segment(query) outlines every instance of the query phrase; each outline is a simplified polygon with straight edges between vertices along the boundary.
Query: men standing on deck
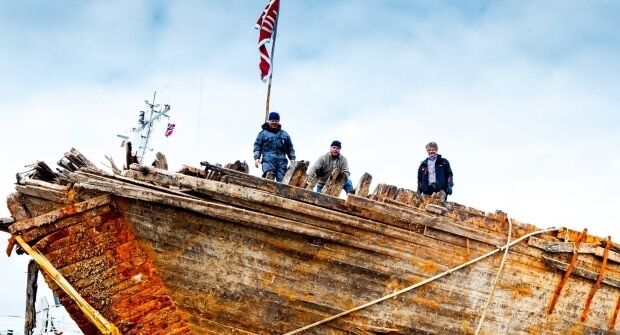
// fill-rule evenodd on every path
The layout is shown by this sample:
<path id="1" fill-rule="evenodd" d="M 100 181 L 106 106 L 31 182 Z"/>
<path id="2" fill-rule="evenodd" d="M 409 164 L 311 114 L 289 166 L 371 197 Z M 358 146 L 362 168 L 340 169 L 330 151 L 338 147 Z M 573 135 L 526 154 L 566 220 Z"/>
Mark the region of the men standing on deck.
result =
<path id="1" fill-rule="evenodd" d="M 288 133 L 281 129 L 279 113 L 274 112 L 270 112 L 268 116 L 268 121 L 262 125 L 262 130 L 257 136 L 254 146 L 253 154 L 255 161 L 255 165 L 258 169 L 262 156 L 262 163 L 263 177 L 271 180 L 276 179 L 276 181 L 281 182 L 286 172 L 288 163 L 287 155 L 292 164 L 295 160 L 295 153 L 291 139 Z"/>
<path id="2" fill-rule="evenodd" d="M 341 146 L 341 141 L 335 140 L 331 143 L 329 152 L 319 157 L 315 163 L 312 166 L 308 172 L 308 180 L 318 179 L 316 191 L 320 193 L 326 182 L 333 170 L 337 168 L 343 173 L 347 179 L 343 187 L 346 193 L 354 193 L 354 189 L 352 183 L 349 178 L 350 175 L 347 158 L 340 154 Z"/>
<path id="3" fill-rule="evenodd" d="M 428 157 L 424 160 L 421 163 L 418 170 L 418 185 L 417 192 L 429 195 L 438 192 L 442 193 L 442 199 L 447 200 L 447 195 L 452 194 L 453 178 L 453 174 L 448 160 L 437 154 L 438 146 L 436 142 L 429 142 L 426 146 Z"/>

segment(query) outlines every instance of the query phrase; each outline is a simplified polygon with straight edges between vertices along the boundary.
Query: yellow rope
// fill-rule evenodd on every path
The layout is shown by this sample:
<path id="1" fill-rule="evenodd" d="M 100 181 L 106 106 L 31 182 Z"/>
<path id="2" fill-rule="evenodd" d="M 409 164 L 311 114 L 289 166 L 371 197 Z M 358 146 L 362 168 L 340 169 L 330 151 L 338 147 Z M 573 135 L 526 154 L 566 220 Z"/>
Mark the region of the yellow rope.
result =
<path id="1" fill-rule="evenodd" d="M 488 307 L 493 297 L 497 282 L 498 282 L 503 269 L 504 264 L 508 254 L 509 248 L 510 247 L 506 247 L 497 273 L 495 278 L 491 286 L 491 290 L 490 291 L 484 307 L 479 320 L 475 335 L 478 335 L 484 321 Z M 508 245 L 510 243 L 512 236 L 512 222 L 510 218 L 508 218 L 509 227 L 508 230 L 508 235 L 506 244 Z"/>
<path id="2" fill-rule="evenodd" d="M 299 333 L 343 316 L 389 299 L 424 285 L 454 272 L 491 256 L 498 252 L 506 249 L 532 236 L 559 230 L 558 228 L 549 228 L 547 229 L 539 230 L 525 235 L 513 241 L 495 249 L 487 253 L 441 273 L 408 287 L 392 293 L 388 295 L 351 309 L 332 316 L 319 321 L 286 333 L 283 335 L 290 335 Z"/>
<path id="3" fill-rule="evenodd" d="M 89 320 L 95 325 L 102 334 L 109 335 L 120 335 L 120 332 L 115 325 L 106 320 L 102 315 L 89 304 L 84 299 L 70 284 L 54 266 L 35 248 L 30 247 L 23 239 L 21 236 L 15 236 L 15 239 L 24 250 L 35 260 L 42 270 L 46 272 L 63 290 L 77 305 L 84 313 Z"/>

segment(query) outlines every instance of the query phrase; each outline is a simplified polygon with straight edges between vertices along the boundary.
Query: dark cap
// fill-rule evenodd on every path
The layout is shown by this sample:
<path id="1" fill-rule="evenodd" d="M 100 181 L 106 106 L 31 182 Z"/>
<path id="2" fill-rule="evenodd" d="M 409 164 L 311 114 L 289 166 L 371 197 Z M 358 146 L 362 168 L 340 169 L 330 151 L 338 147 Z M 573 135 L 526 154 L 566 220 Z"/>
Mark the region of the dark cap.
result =
<path id="1" fill-rule="evenodd" d="M 336 140 L 332 141 L 332 142 L 330 146 L 335 146 L 341 148 L 341 142 L 337 140 Z"/>
<path id="2" fill-rule="evenodd" d="M 268 120 L 277 120 L 279 121 L 280 119 L 280 115 L 276 112 L 270 112 L 268 116 Z"/>

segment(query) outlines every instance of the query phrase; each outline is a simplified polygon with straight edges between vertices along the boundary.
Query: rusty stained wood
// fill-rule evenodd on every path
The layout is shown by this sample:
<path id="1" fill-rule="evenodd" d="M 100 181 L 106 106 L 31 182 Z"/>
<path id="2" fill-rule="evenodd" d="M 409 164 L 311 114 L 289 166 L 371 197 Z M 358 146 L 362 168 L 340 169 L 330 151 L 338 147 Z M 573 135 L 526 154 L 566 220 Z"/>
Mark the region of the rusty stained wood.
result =
<path id="1" fill-rule="evenodd" d="M 27 272 L 26 297 L 26 309 L 25 313 L 24 334 L 31 335 L 36 325 L 36 312 L 35 305 L 37 293 L 38 284 L 37 283 L 38 273 L 39 269 L 37 263 L 31 259 L 28 264 Z"/>
<path id="2" fill-rule="evenodd" d="M 543 261 L 549 266 L 554 269 L 560 270 L 565 272 L 568 268 L 570 264 L 557 259 L 550 256 L 542 256 Z M 598 272 L 591 271 L 580 267 L 575 267 L 572 274 L 592 281 L 596 281 L 598 277 Z M 602 279 L 602 283 L 618 288 L 620 288 L 620 279 L 616 278 L 606 277 Z"/>
<path id="3" fill-rule="evenodd" d="M 103 176 L 96 177 L 79 172 L 83 179 L 73 190 L 81 194 L 88 190 L 117 194 L 123 198 L 114 198 L 122 218 L 105 218 L 100 222 L 85 218 L 84 224 L 73 224 L 44 236 L 38 243 L 48 250 L 51 258 L 64 265 L 63 272 L 76 274 L 75 278 L 84 292 L 102 301 L 108 301 L 110 296 L 133 296 L 140 292 L 137 287 L 119 279 L 119 274 L 132 277 L 131 271 L 151 264 L 175 304 L 187 315 L 193 331 L 197 333 L 230 333 L 242 330 L 254 333 L 282 333 L 395 291 L 470 259 L 495 247 L 488 242 L 469 240 L 459 234 L 476 230 L 453 218 L 431 214 L 422 209 L 368 202 L 369 207 L 346 207 L 337 199 L 287 185 L 257 181 L 253 176 L 242 181 L 257 186 L 252 189 L 238 187 L 241 179 L 228 175 L 230 184 L 210 183 L 202 201 L 179 192 L 176 184 L 167 184 L 173 189 Z M 580 333 L 596 333 L 614 311 L 617 288 L 603 284 L 594 297 L 589 318 L 582 325 L 576 321 L 593 282 L 574 276 L 563 293 L 555 315 L 547 317 L 544 311 L 560 276 L 542 263 L 543 250 L 518 244 L 511 249 L 504 273 L 491 306 L 495 316 L 484 323 L 483 332 L 491 334 L 564 334 L 568 330 Z M 405 295 L 318 328 L 316 333 L 347 334 L 394 329 L 404 334 L 429 333 L 472 333 L 500 258 L 493 257 Z M 417 230 L 419 222 L 445 223 L 451 232 L 428 227 L 429 237 Z M 115 262 L 118 254 L 133 255 L 129 250 L 142 250 L 140 260 L 133 264 L 126 258 L 120 263 Z M 318 211 L 308 203 L 322 200 L 338 204 Z M 142 317 L 152 309 L 168 311 L 166 305 L 155 304 L 136 311 Z M 116 245 L 107 241 L 134 234 L 138 239 Z M 132 229 L 106 229 L 107 225 L 123 225 L 126 221 Z M 500 232 L 488 235 L 504 242 L 506 237 Z M 607 274 L 618 272 L 616 263 Z M 295 195 L 309 202 L 292 200 Z M 193 192 L 202 188 L 197 182 Z M 268 190 L 283 192 L 276 196 Z M 399 198 L 398 188 L 393 196 Z M 145 295 L 155 294 L 147 289 Z"/>
<path id="4" fill-rule="evenodd" d="M 322 194 L 324 194 L 336 197 L 343 191 L 343 187 L 346 181 L 347 177 L 340 170 L 336 168 L 331 173 L 321 191 Z"/>
<path id="5" fill-rule="evenodd" d="M 68 194 L 66 190 L 65 191 L 61 191 L 50 189 L 44 187 L 31 185 L 24 186 L 20 185 L 16 185 L 15 188 L 17 192 L 30 196 L 40 198 L 61 204 L 70 202 L 67 196 Z"/>
<path id="6" fill-rule="evenodd" d="M 129 193 L 127 193 L 130 198 L 131 198 L 133 197 L 134 196 Z M 121 192 L 126 193 L 127 190 L 124 190 Z M 342 243 L 342 241 L 341 241 L 337 241 L 335 242 Z M 152 201 L 153 200 L 155 199 L 150 199 Z M 148 201 L 149 199 L 145 199 Z M 383 254 L 385 254 L 384 252 Z"/>
<path id="7" fill-rule="evenodd" d="M 349 306 L 347 300 L 357 296 L 360 302 L 381 296 L 382 290 L 400 288 L 421 279 L 411 269 L 418 267 L 427 271 L 439 271 L 430 258 L 437 262 L 459 263 L 455 246 L 428 243 L 427 249 L 413 253 L 427 258 L 425 266 L 423 259 L 410 262 L 395 262 L 381 254 L 351 249 L 345 245 L 328 241 L 316 242 L 305 241 L 297 236 L 257 230 L 248 227 L 207 220 L 160 206 L 149 208 L 127 199 L 132 208 L 128 210 L 133 224 L 139 226 L 137 232 L 146 240 L 151 240 L 161 256 L 161 268 L 167 269 L 163 275 L 164 280 L 174 287 L 183 306 L 200 315 L 200 311 L 207 311 L 206 317 L 232 324 L 241 320 L 262 320 L 260 310 L 250 307 L 259 305 L 272 311 L 279 311 L 277 320 L 267 319 L 274 328 L 283 322 L 296 320 L 297 313 L 311 313 L 308 307 L 318 303 L 326 309 L 325 314 L 319 313 L 311 321 L 329 315 L 329 306 Z M 484 284 L 490 282 L 495 269 L 492 265 L 485 261 L 486 272 L 482 277 L 479 269 L 456 273 L 440 285 L 433 285 L 409 296 L 396 299 L 395 305 L 381 306 L 381 310 L 418 315 L 419 329 L 443 329 L 453 333 L 462 333 L 461 324 L 453 322 L 454 318 L 463 316 L 463 309 L 475 316 L 476 309 L 471 307 L 472 300 L 481 305 L 485 297 L 486 289 Z M 505 313 L 511 310 L 545 309 L 544 300 L 551 294 L 552 288 L 544 283 L 551 283 L 558 275 L 540 270 L 527 273 L 527 269 L 536 263 L 534 258 L 511 254 L 505 272 L 511 274 L 519 270 L 519 276 L 500 280 L 502 302 L 497 307 Z M 208 298 L 203 302 L 181 294 L 191 289 Z M 526 326 L 514 323 L 510 333 L 526 333 Z M 363 312 L 353 320 L 372 320 L 372 312 Z M 491 329 L 506 331 L 497 321 L 490 321 Z M 559 333 L 557 326 L 549 324 L 547 333 Z M 421 319 L 434 314 L 435 328 L 431 328 L 433 323 Z M 530 316 L 536 322 L 544 323 L 544 315 Z M 383 244 L 393 249 L 396 241 L 383 240 Z M 405 334 L 414 333 L 413 329 L 398 327 Z M 597 302 L 596 310 L 606 307 Z M 270 305 L 280 306 L 284 310 L 274 309 Z M 192 236 L 191 242 L 181 237 Z M 319 291 L 319 283 L 327 286 Z M 274 255 L 271 250 L 281 250 Z M 255 300 L 259 291 L 261 299 Z M 474 325 L 474 317 L 469 324 Z M 265 333 L 278 333 L 272 330 Z M 348 329 L 345 324 L 339 326 Z"/>
<path id="8" fill-rule="evenodd" d="M 287 184 L 293 186 L 304 187 L 305 185 L 307 175 L 306 172 L 309 165 L 309 162 L 301 160 L 303 161 L 295 161 L 288 169 L 282 181 L 283 184 Z"/>
<path id="9" fill-rule="evenodd" d="M 82 295 L 85 299 L 111 322 L 117 325 L 123 334 L 187 334 L 191 333 L 186 321 L 170 298 L 150 260 L 138 245 L 132 232 L 119 215 L 107 216 L 104 212 L 98 220 L 88 220 L 81 224 L 66 225 L 62 222 L 74 217 L 59 218 L 59 224 L 65 228 L 45 236 L 36 245 Z M 45 277 L 50 286 L 59 296 L 64 305 L 83 331 L 88 334 L 96 333 L 85 319 L 80 310 L 66 295 L 60 292 L 58 286 L 50 282 L 50 278 Z"/>
<path id="10" fill-rule="evenodd" d="M 89 210 L 101 206 L 108 204 L 112 201 L 110 195 L 103 195 L 103 196 L 75 204 L 72 204 L 57 210 L 32 218 L 17 222 L 9 227 L 9 231 L 13 234 L 29 229 L 53 223 L 57 220 Z"/>
<path id="11" fill-rule="evenodd" d="M 336 211 L 346 211 L 344 204 L 344 200 L 325 195 L 306 189 L 251 176 L 246 174 L 241 174 L 243 178 L 236 178 L 239 176 L 234 172 L 222 179 L 222 183 L 236 185 L 257 190 L 275 195 L 281 197 L 285 197 L 291 200 L 312 204 Z M 166 173 L 135 165 L 132 171 L 127 171 L 126 174 L 129 178 L 138 181 L 147 180 L 158 185 L 179 185 L 179 180 L 194 180 L 185 186 L 193 189 L 203 178 L 196 177 L 190 174 L 182 174 Z M 183 179 L 184 176 L 195 178 L 193 179 Z"/>
<path id="12" fill-rule="evenodd" d="M 434 216 L 416 211 L 383 203 L 360 197 L 354 196 L 349 196 L 346 201 L 346 205 L 366 213 L 374 219 L 381 221 L 383 217 L 390 217 L 394 220 L 422 224 L 437 229 L 453 233 L 453 234 L 494 245 L 504 245 L 505 239 L 487 233 L 483 233 L 472 228 L 455 224 L 450 224 L 447 218 L 440 219 L 440 217 Z"/>
<path id="13" fill-rule="evenodd" d="M 367 197 L 369 194 L 370 185 L 372 181 L 372 176 L 368 173 L 364 173 L 360 179 L 356 187 L 355 194 L 357 196 L 363 197 Z"/>
<path id="14" fill-rule="evenodd" d="M 214 196 L 221 201 L 233 203 L 248 208 L 266 213 L 278 213 L 276 208 L 282 206 L 282 201 L 291 201 L 286 199 L 281 199 L 267 203 L 261 200 L 263 205 L 268 205 L 265 207 L 260 205 L 250 206 L 241 202 L 243 198 L 238 191 L 235 193 L 228 193 L 229 186 L 184 176 L 177 176 L 158 171 L 152 171 L 148 173 L 143 168 L 140 172 L 128 172 L 128 174 L 134 178 L 142 180 L 149 180 L 158 184 L 167 184 L 196 189 L 201 188 L 200 192 Z M 393 225 L 395 224 L 394 220 L 390 220 L 384 214 L 372 212 L 372 206 L 363 206 L 370 209 L 370 212 L 366 211 L 362 212 L 358 211 L 354 211 L 350 213 L 364 218 Z M 420 224 L 411 222 L 402 224 L 399 220 L 395 226 L 408 230 L 414 230 L 422 233 Z M 438 224 L 434 229 L 442 229 L 448 232 L 458 234 L 463 234 L 458 225 L 455 226 Z M 287 208 L 297 211 L 302 211 L 303 207 L 298 208 L 296 202 L 292 202 Z M 304 211 L 312 216 L 317 216 L 313 214 L 321 208 L 311 207 Z M 375 223 L 367 225 L 367 227 L 374 227 L 389 231 L 394 228 L 381 228 Z M 432 220 L 447 220 L 450 222 L 448 218 L 437 217 Z M 429 214 L 422 213 L 422 218 L 429 218 Z M 476 234 L 470 229 L 466 231 L 471 234 Z M 280 216 L 287 217 L 287 214 L 276 214 Z M 310 194 L 316 196 L 322 196 L 316 193 Z M 382 203 L 370 202 L 382 206 Z M 298 221 L 297 218 L 288 216 L 288 217 Z M 220 196 L 228 194 L 228 198 Z M 497 242 L 501 240 L 495 240 L 489 242 Z M 254 194 L 251 190 L 248 194 Z M 394 216 L 399 215 L 395 211 Z"/>
<path id="15" fill-rule="evenodd" d="M 545 240 L 533 237 L 528 241 L 528 245 L 541 249 L 548 252 L 559 253 L 571 253 L 575 251 L 575 244 L 570 242 L 552 241 Z M 602 258 L 605 253 L 605 248 L 598 243 L 581 243 L 577 251 L 578 254 L 591 254 Z M 620 263 L 620 256 L 617 252 L 609 251 L 608 254 L 608 261 L 612 261 L 616 263 Z"/>
<path id="16" fill-rule="evenodd" d="M 133 178 L 145 181 L 151 181 L 160 184 L 167 184 L 191 188 L 212 196 L 224 195 L 229 198 L 218 198 L 238 205 L 240 200 L 245 200 L 273 207 L 265 208 L 266 212 L 273 213 L 279 207 L 313 217 L 319 217 L 326 220 L 349 224 L 357 220 L 346 217 L 346 215 L 331 211 L 315 206 L 257 191 L 237 186 L 182 176 L 166 174 L 162 172 L 152 171 L 151 173 L 133 172 L 128 172 Z M 387 213 L 405 222 L 426 225 L 461 236 L 470 237 L 480 241 L 496 245 L 503 245 L 503 239 L 491 236 L 484 240 L 485 235 L 463 226 L 451 225 L 446 218 L 436 217 L 400 208 L 387 208 L 385 204 L 358 197 L 349 197 L 347 203 L 367 211 L 367 219 L 384 222 L 383 218 L 378 215 Z M 386 228 L 371 222 L 365 222 L 366 229 L 375 230 L 379 229 L 395 234 L 399 229 Z M 261 210 L 258 206 L 255 210 Z"/>

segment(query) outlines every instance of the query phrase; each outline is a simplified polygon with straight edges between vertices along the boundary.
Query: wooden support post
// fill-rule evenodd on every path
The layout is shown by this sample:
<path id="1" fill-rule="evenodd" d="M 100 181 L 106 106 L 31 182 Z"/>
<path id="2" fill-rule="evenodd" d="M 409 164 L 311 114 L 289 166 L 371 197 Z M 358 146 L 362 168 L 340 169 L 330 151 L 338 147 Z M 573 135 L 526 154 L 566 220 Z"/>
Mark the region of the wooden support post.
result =
<path id="1" fill-rule="evenodd" d="M 31 256 L 41 269 L 71 298 L 85 315 L 97 328 L 102 334 L 120 335 L 120 331 L 113 324 L 108 321 L 96 310 L 89 304 L 84 299 L 70 284 L 62 275 L 38 250 L 31 247 L 20 236 L 16 236 L 15 239 L 24 250 Z"/>
<path id="2" fill-rule="evenodd" d="M 30 260 L 28 266 L 26 290 L 26 308 L 25 312 L 24 335 L 32 335 L 32 332 L 36 325 L 36 313 L 35 306 L 37 291 L 37 283 L 38 273 L 39 269 L 37 264 L 34 260 Z"/>
<path id="3" fill-rule="evenodd" d="M 580 318 L 581 322 L 585 322 L 587 318 L 591 303 L 594 296 L 596 292 L 601 285 L 603 279 L 604 279 L 607 268 L 608 253 L 611 246 L 611 238 L 612 237 L 608 236 L 601 268 L 595 283 L 592 287 L 590 291 L 586 300 L 585 306 L 583 310 Z"/>
<path id="4" fill-rule="evenodd" d="M 587 229 L 584 229 L 581 235 L 580 234 L 575 243 L 574 252 L 572 256 L 571 261 L 567 268 L 566 272 L 558 285 L 554 294 L 551 302 L 548 309 L 548 314 L 552 314 L 559 297 L 564 286 L 568 280 L 575 268 L 576 262 L 578 257 L 578 253 L 579 247 L 581 243 L 585 238 L 587 234 Z"/>
<path id="5" fill-rule="evenodd" d="M 306 172 L 310 162 L 301 161 L 296 161 L 290 166 L 285 175 L 283 179 L 282 183 L 287 184 L 292 186 L 296 186 L 303 187 L 305 183 L 306 177 L 307 177 Z"/>
<path id="6" fill-rule="evenodd" d="M 346 176 L 338 169 L 334 169 L 331 174 L 323 188 L 321 193 L 324 194 L 337 197 L 341 192 L 346 181 Z"/>
<path id="7" fill-rule="evenodd" d="M 367 197 L 369 193 L 370 185 L 372 181 L 372 176 L 368 173 L 364 173 L 364 174 L 361 178 L 357 186 L 355 194 L 357 196 L 363 197 Z"/>

